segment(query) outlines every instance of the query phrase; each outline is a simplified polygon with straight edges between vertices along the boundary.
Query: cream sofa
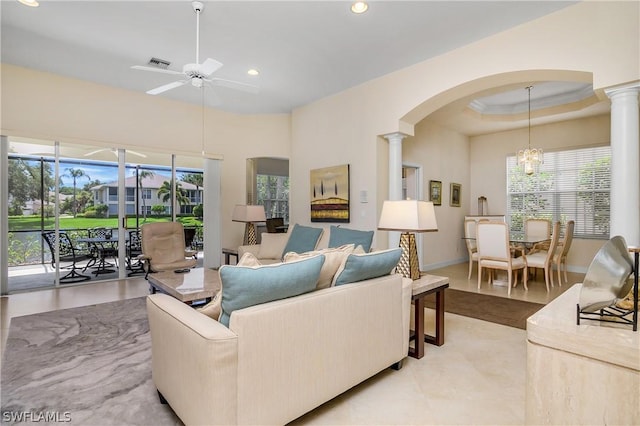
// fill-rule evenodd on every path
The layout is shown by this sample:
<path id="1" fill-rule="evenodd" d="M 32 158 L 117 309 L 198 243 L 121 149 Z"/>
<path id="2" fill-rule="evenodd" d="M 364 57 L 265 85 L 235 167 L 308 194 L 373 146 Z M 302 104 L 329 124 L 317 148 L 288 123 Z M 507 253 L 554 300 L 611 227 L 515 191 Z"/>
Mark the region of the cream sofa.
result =
<path id="1" fill-rule="evenodd" d="M 148 295 L 147 306 L 152 342 L 152 368 L 153 380 L 159 392 L 185 424 L 286 424 L 390 366 L 399 368 L 408 351 L 411 297 L 411 282 L 396 273 L 355 283 L 332 287 L 235 311 L 231 314 L 229 328 L 171 297 L 163 294 Z"/>

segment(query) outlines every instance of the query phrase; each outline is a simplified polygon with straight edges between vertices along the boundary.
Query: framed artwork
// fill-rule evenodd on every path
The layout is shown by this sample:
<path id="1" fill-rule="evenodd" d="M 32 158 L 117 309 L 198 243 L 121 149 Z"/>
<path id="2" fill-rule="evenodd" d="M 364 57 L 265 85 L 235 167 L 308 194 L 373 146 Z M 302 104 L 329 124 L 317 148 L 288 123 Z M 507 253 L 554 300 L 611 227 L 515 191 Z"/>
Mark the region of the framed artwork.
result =
<path id="1" fill-rule="evenodd" d="M 310 197 L 311 203 L 310 208 L 311 222 L 350 222 L 350 201 L 349 196 L 350 192 L 349 183 L 349 164 L 310 170 Z"/>
<path id="2" fill-rule="evenodd" d="M 430 180 L 429 185 L 429 200 L 435 205 L 441 205 L 442 193 L 442 181 Z"/>
<path id="3" fill-rule="evenodd" d="M 460 207 L 461 191 L 461 184 L 454 183 L 450 183 L 450 206 L 456 207 Z"/>

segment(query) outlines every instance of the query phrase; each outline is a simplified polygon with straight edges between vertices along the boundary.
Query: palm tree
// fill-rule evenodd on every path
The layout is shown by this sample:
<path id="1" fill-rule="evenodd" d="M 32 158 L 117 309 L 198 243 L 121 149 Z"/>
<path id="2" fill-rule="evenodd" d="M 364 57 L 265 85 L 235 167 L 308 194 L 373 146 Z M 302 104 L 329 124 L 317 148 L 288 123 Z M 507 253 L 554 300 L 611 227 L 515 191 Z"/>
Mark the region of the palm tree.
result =
<path id="1" fill-rule="evenodd" d="M 137 176 L 138 196 L 141 197 L 143 210 L 143 218 L 145 222 L 147 218 L 146 201 L 143 192 L 143 179 L 150 178 L 156 175 L 154 172 L 149 170 L 140 170 L 137 166 L 134 172 Z"/>
<path id="2" fill-rule="evenodd" d="M 63 174 L 62 177 L 71 177 L 73 180 L 73 214 L 75 219 L 77 212 L 77 203 L 76 196 L 77 184 L 77 180 L 82 177 L 85 177 L 90 180 L 91 179 L 88 174 L 85 173 L 84 170 L 80 169 L 67 168 L 66 171 L 67 173 Z"/>
<path id="3" fill-rule="evenodd" d="M 200 195 L 200 188 L 203 187 L 203 173 L 185 173 L 179 178 L 183 182 L 190 183 L 196 186 L 196 190 L 197 204 L 202 204 L 202 198 Z"/>
<path id="4" fill-rule="evenodd" d="M 163 202 L 170 201 L 172 197 L 171 188 L 172 186 L 170 181 L 164 181 L 162 185 L 158 190 L 158 198 L 161 198 Z M 188 204 L 190 201 L 185 192 L 181 187 L 180 181 L 175 184 L 176 200 L 177 205 L 173 207 L 177 207 L 180 205 Z"/>

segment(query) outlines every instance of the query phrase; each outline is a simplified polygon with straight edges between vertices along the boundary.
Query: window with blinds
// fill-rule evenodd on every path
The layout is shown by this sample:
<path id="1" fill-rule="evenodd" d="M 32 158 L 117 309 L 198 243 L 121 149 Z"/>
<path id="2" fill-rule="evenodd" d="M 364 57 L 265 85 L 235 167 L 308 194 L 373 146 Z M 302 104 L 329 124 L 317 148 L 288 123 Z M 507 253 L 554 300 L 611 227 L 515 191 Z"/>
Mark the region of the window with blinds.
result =
<path id="1" fill-rule="evenodd" d="M 507 156 L 507 216 L 512 234 L 524 234 L 524 221 L 529 218 L 545 218 L 565 224 L 569 220 L 575 220 L 574 236 L 580 238 L 609 239 L 610 220 L 611 146 L 604 146 L 544 153 L 544 164 L 540 165 L 538 171 L 532 175 L 525 175 L 522 165 L 517 164 L 517 156 Z"/>
<path id="2" fill-rule="evenodd" d="M 257 184 L 257 204 L 265 206 L 265 213 L 267 218 L 283 218 L 285 223 L 289 223 L 289 176 L 282 176 L 261 174 L 257 174 L 256 180 Z"/>

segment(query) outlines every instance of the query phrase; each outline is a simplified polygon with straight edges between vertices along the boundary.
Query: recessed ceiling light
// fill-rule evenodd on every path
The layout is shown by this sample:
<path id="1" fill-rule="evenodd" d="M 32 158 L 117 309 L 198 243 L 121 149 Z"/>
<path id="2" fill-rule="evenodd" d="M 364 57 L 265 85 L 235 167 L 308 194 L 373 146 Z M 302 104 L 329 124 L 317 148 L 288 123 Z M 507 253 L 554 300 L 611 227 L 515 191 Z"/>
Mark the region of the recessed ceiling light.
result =
<path id="1" fill-rule="evenodd" d="M 249 69 L 247 72 L 248 75 L 255 76 L 259 75 L 259 71 L 256 69 Z"/>
<path id="2" fill-rule="evenodd" d="M 32 7 L 38 7 L 39 5 L 38 1 L 36 0 L 18 0 L 21 4 Z"/>
<path id="3" fill-rule="evenodd" d="M 351 6 L 351 10 L 353 13 L 360 14 L 366 12 L 368 9 L 368 4 L 364 1 L 355 1 Z"/>

